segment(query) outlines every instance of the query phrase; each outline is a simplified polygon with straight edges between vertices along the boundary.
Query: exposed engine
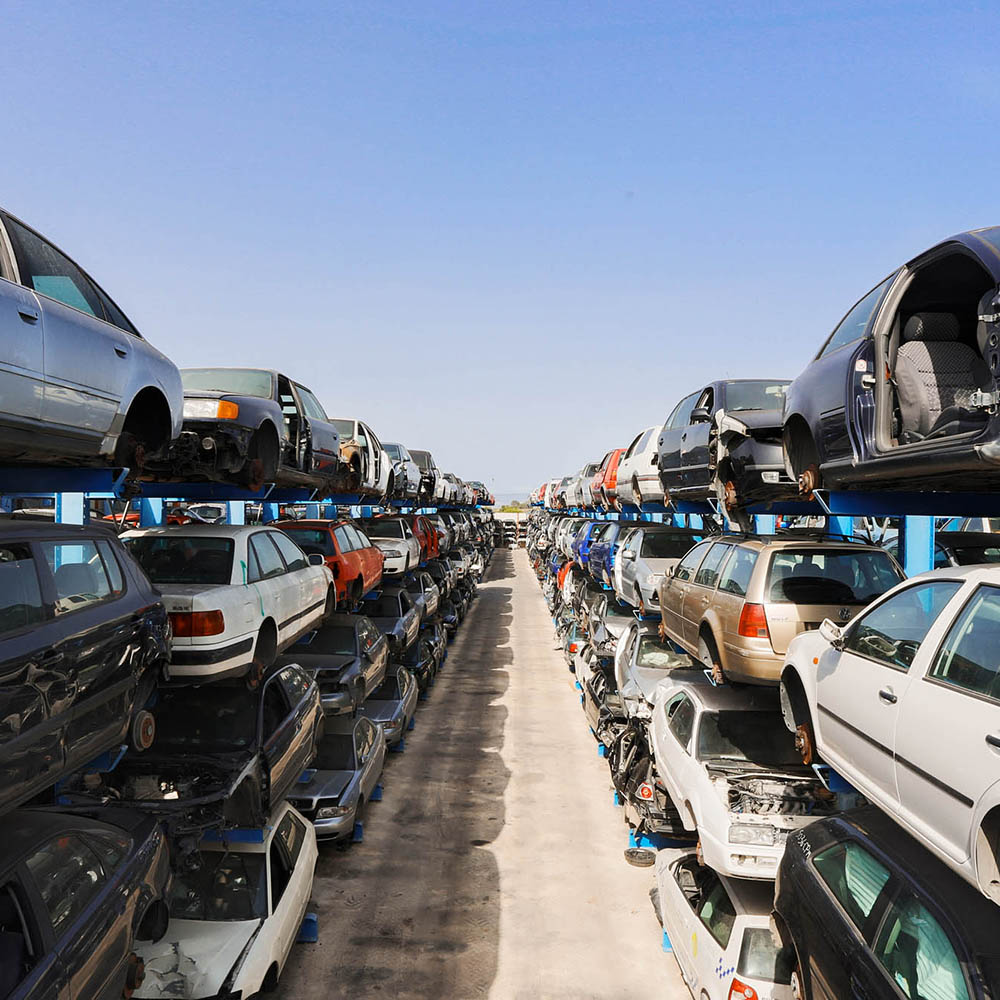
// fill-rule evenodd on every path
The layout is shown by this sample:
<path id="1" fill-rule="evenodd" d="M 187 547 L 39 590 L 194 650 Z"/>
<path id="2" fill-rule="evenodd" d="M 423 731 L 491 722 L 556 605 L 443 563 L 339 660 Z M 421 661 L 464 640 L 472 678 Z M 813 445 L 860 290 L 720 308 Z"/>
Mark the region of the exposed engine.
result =
<path id="1" fill-rule="evenodd" d="M 731 812 L 772 815 L 817 816 L 830 814 L 838 810 L 836 796 L 825 788 L 819 780 L 804 778 L 800 779 L 775 775 L 753 775 L 728 778 L 728 801 Z"/>

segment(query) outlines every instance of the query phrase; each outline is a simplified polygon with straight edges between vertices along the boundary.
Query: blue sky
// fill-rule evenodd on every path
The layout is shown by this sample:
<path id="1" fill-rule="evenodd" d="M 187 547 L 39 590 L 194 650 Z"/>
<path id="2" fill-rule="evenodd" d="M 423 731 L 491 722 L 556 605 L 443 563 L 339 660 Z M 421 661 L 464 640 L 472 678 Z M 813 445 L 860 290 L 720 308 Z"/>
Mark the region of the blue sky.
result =
<path id="1" fill-rule="evenodd" d="M 4 3 L 5 155 L 0 158 L 0 203 L 57 242 L 102 283 L 149 339 L 181 365 L 218 363 L 280 367 L 315 390 L 331 415 L 360 415 L 386 439 L 432 449 L 442 467 L 512 493 L 569 472 L 664 418 L 677 400 L 714 377 L 795 376 L 845 310 L 895 265 L 955 231 L 997 223 L 998 102 L 993 8 L 988 4 L 850 3 L 443 3 L 75 3 Z"/>

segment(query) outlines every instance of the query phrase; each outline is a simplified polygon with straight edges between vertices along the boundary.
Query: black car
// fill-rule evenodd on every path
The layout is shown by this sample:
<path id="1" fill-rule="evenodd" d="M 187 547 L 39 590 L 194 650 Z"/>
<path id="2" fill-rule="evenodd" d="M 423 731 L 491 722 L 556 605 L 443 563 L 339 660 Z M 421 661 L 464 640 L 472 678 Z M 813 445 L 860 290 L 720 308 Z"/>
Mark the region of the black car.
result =
<path id="1" fill-rule="evenodd" d="M 792 498 L 797 489 L 785 472 L 781 444 L 782 408 L 787 379 L 716 381 L 681 400 L 668 417 L 658 439 L 658 465 L 660 481 L 666 500 L 721 500 L 729 513 L 735 513 L 754 503 Z"/>
<path id="2" fill-rule="evenodd" d="M 182 434 L 172 443 L 166 458 L 146 462 L 145 470 L 161 480 L 186 482 L 207 480 L 234 483 L 254 491 L 267 484 L 337 489 L 346 484 L 346 471 L 341 465 L 338 431 L 315 396 L 308 389 L 279 372 L 260 369 L 222 368 L 190 368 L 181 371 L 184 394 L 184 420 Z"/>
<path id="3" fill-rule="evenodd" d="M 371 619 L 374 623 L 388 638 L 391 656 L 397 658 L 403 655 L 416 640 L 420 623 L 419 614 L 408 591 L 400 585 L 385 586 L 377 596 L 367 598 L 361 602 L 360 611 Z"/>
<path id="4" fill-rule="evenodd" d="M 334 614 L 327 619 L 322 628 L 308 633 L 278 659 L 281 664 L 294 663 L 313 674 L 318 682 L 322 707 L 327 714 L 334 715 L 353 712 L 385 678 L 389 660 L 389 641 L 376 625 L 364 615 Z"/>
<path id="5" fill-rule="evenodd" d="M 157 743 L 151 752 L 126 758 L 97 784 L 80 776 L 62 789 L 58 804 L 75 808 L 93 801 L 113 801 L 170 818 L 171 833 L 199 834 L 209 828 L 262 826 L 273 806 L 281 802 L 309 764 L 323 732 L 324 718 L 317 683 L 309 673 L 293 664 L 275 668 L 258 688 L 251 688 L 243 681 L 221 681 L 206 685 L 161 689 L 159 694 Z"/>
<path id="6" fill-rule="evenodd" d="M 0 724 L 0 813 L 6 812 L 48 787 L 68 773 L 130 739 L 135 749 L 148 749 L 155 735 L 155 719 L 147 708 L 169 656 L 168 618 L 159 594 L 115 535 L 101 526 L 75 526 L 36 522 L 0 522 Z"/>
<path id="7" fill-rule="evenodd" d="M 788 838 L 775 885 L 774 921 L 783 945 L 794 950 L 793 986 L 805 1000 L 842 1000 L 851 996 L 872 1000 L 897 1000 L 901 997 L 950 1000 L 993 1000 L 1000 995 L 1000 950 L 997 945 L 998 906 L 960 878 L 882 812 L 871 806 L 811 823 Z"/>
<path id="8" fill-rule="evenodd" d="M 937 245 L 896 270 L 852 307 L 826 340 L 816 357 L 791 385 L 786 393 L 783 436 L 786 465 L 806 495 L 817 487 L 958 491 L 988 491 L 1000 483 L 1000 412 L 997 405 L 997 379 L 1000 367 L 1000 227 L 962 233 Z"/>
<path id="9" fill-rule="evenodd" d="M 5 820 L 3 846 L 0 850 L 0 996 L 10 1000 L 62 1000 L 70 998 L 117 998 L 129 995 L 142 981 L 142 962 L 133 949 L 137 940 L 160 940 L 167 928 L 168 915 L 164 899 L 171 874 L 166 835 L 154 818 L 111 808 L 102 815 L 106 821 L 39 810 L 23 810 Z"/>
<path id="10" fill-rule="evenodd" d="M 436 673 L 438 662 L 434 643 L 430 636 L 422 634 L 417 641 L 407 651 L 400 661 L 413 675 L 421 692 L 426 690 L 430 685 Z"/>

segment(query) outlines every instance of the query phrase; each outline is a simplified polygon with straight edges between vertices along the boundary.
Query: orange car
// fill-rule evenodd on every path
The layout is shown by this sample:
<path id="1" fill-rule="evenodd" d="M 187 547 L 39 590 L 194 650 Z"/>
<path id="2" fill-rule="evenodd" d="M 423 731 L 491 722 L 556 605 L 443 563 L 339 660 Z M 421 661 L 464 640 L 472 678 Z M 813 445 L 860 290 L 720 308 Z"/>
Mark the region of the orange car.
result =
<path id="1" fill-rule="evenodd" d="M 343 608 L 344 604 L 353 607 L 382 582 L 384 555 L 353 522 L 347 519 L 334 521 L 318 520 L 292 520 L 275 522 L 272 526 L 290 535 L 307 554 L 317 553 L 322 555 L 335 580 L 338 608 Z"/>
<path id="2" fill-rule="evenodd" d="M 626 448 L 617 448 L 608 452 L 593 477 L 591 483 L 591 488 L 595 506 L 599 506 L 605 510 L 618 509 L 618 503 L 616 495 L 617 473 L 621 456 L 625 452 Z"/>

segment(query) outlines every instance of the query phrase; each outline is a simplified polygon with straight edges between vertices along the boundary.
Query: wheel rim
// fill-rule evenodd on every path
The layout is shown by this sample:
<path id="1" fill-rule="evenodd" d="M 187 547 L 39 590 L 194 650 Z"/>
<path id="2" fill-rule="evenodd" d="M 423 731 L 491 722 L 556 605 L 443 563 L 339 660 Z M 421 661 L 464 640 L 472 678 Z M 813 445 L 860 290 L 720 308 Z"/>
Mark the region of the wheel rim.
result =
<path id="1" fill-rule="evenodd" d="M 790 984 L 792 995 L 795 1000 L 805 1000 L 805 996 L 802 987 L 801 980 L 798 969 L 792 971 L 790 978 Z"/>
<path id="2" fill-rule="evenodd" d="M 806 497 L 811 498 L 814 490 L 820 487 L 820 475 L 818 467 L 816 463 L 811 463 L 800 475 L 798 481 L 800 493 Z"/>
<path id="3" fill-rule="evenodd" d="M 733 510 L 738 504 L 738 496 L 735 484 L 732 480 L 726 480 L 724 487 L 724 500 L 727 510 Z"/>
<path id="4" fill-rule="evenodd" d="M 815 756 L 815 748 L 811 725 L 807 723 L 796 726 L 795 743 L 796 748 L 800 754 L 804 764 L 809 765 L 813 763 Z"/>

